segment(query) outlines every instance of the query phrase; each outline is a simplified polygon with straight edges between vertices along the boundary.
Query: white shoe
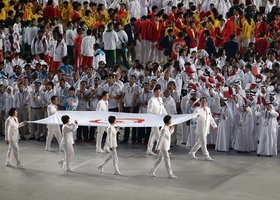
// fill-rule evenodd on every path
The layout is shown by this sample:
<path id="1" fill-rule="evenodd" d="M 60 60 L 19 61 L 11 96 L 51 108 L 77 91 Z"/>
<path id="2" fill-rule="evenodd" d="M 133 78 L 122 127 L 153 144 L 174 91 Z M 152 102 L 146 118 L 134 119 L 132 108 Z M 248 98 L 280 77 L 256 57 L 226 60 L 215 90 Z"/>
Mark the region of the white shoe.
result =
<path id="1" fill-rule="evenodd" d="M 103 151 L 106 153 L 110 153 L 110 152 L 109 148 L 103 148 Z"/>
<path id="2" fill-rule="evenodd" d="M 214 159 L 213 159 L 209 156 L 205 157 L 205 160 L 208 161 L 214 161 Z"/>
<path id="3" fill-rule="evenodd" d="M 149 155 L 154 156 L 158 154 L 155 154 L 155 153 L 151 151 L 149 153 L 147 150 L 146 154 Z"/>
<path id="4" fill-rule="evenodd" d="M 101 149 L 96 150 L 97 153 L 103 153 L 101 154 L 107 153 Z"/>
<path id="5" fill-rule="evenodd" d="M 46 151 L 55 151 L 51 148 L 45 148 Z"/>
<path id="6" fill-rule="evenodd" d="M 198 159 L 195 155 L 195 153 L 193 152 L 189 152 L 189 153 L 193 159 Z"/>
<path id="7" fill-rule="evenodd" d="M 114 174 L 115 175 L 124 175 L 119 171 L 115 171 Z"/>
<path id="8" fill-rule="evenodd" d="M 104 168 L 101 166 L 96 167 L 103 173 L 104 173 Z"/>
<path id="9" fill-rule="evenodd" d="M 151 169 L 149 172 L 149 174 L 153 177 L 157 177 L 157 176 L 153 170 Z"/>
<path id="10" fill-rule="evenodd" d="M 63 169 L 63 166 L 64 162 L 62 160 L 58 162 L 59 166 Z"/>
<path id="11" fill-rule="evenodd" d="M 21 169 L 25 168 L 20 164 L 22 163 L 18 163 L 17 166 L 17 168 Z"/>
<path id="12" fill-rule="evenodd" d="M 74 170 L 70 168 L 68 168 L 67 167 L 66 172 L 74 172 Z"/>
<path id="13" fill-rule="evenodd" d="M 10 162 L 6 162 L 5 167 L 14 167 Z"/>
<path id="14" fill-rule="evenodd" d="M 173 175 L 169 175 L 168 178 L 171 179 L 177 179 L 178 177 L 172 174 Z"/>

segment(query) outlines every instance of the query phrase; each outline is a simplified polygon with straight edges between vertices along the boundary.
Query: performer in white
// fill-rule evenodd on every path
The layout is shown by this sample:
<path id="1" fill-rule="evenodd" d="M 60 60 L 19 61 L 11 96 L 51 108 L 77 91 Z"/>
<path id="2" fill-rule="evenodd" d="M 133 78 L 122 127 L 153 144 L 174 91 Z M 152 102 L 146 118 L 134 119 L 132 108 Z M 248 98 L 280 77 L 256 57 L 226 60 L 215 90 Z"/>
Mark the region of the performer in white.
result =
<path id="1" fill-rule="evenodd" d="M 63 135 L 62 139 L 62 143 L 65 156 L 64 159 L 60 160 L 58 163 L 63 170 L 64 168 L 64 163 L 66 166 L 66 172 L 74 172 L 74 171 L 71 167 L 71 163 L 74 156 L 74 151 L 73 146 L 74 142 L 73 135 L 77 129 L 78 127 L 78 123 L 79 122 L 75 121 L 75 124 L 70 123 L 70 117 L 67 115 L 63 115 L 61 118 L 62 124 L 63 122 L 62 131 L 62 135 Z"/>
<path id="2" fill-rule="evenodd" d="M 123 174 L 119 171 L 118 164 L 118 158 L 116 149 L 118 145 L 117 144 L 117 133 L 118 131 L 116 127 L 115 128 L 116 122 L 116 117 L 114 116 L 110 116 L 109 115 L 108 120 L 110 124 L 108 128 L 107 129 L 107 138 L 108 136 L 107 144 L 110 150 L 110 154 L 101 165 L 98 166 L 98 168 L 103 174 L 104 172 L 104 167 L 112 158 L 113 160 L 113 162 L 115 170 L 114 174 L 117 175 L 121 175 Z"/>
<path id="3" fill-rule="evenodd" d="M 162 98 L 160 96 L 161 91 L 160 88 L 156 87 L 154 90 L 154 96 L 148 101 L 147 112 L 147 113 L 156 114 L 162 114 L 166 115 L 167 113 L 164 107 Z M 154 146 L 154 142 L 158 141 L 159 135 L 159 127 L 152 127 L 151 133 L 149 139 L 147 147 L 147 151 L 146 154 L 151 155 L 156 155 L 156 154 L 152 152 L 153 146 Z"/>
<path id="4" fill-rule="evenodd" d="M 62 142 L 62 137 L 59 125 L 47 125 L 48 129 L 48 134 L 46 139 L 46 143 L 45 150 L 48 151 L 52 151 L 54 150 L 50 147 L 52 139 L 53 139 L 53 135 L 55 136 L 57 140 L 59 145 L 59 149 L 61 150 L 63 149 L 62 147 L 61 140 Z M 57 110 L 58 98 L 57 96 L 52 96 L 51 99 L 51 104 L 47 107 L 47 111 L 48 117 L 56 113 L 58 109 Z"/>
<path id="5" fill-rule="evenodd" d="M 194 119 L 197 123 L 196 129 L 195 131 L 198 137 L 198 140 L 189 153 L 194 159 L 198 159 L 195 155 L 197 151 L 198 151 L 200 147 L 205 157 L 205 160 L 209 161 L 213 161 L 215 160 L 211 158 L 207 149 L 207 142 L 206 138 L 210 131 L 210 125 L 218 132 L 218 128 L 211 114 L 211 111 L 209 107 L 207 107 L 207 99 L 203 96 L 200 100 L 200 107 L 196 108 L 197 109 L 193 112 L 200 114 Z"/>
<path id="6" fill-rule="evenodd" d="M 101 153 L 110 152 L 108 147 L 107 147 L 105 143 L 104 150 L 102 150 L 102 139 L 103 135 L 107 128 L 102 126 L 98 126 L 97 129 L 97 134 L 96 147 L 96 151 L 97 153 Z M 102 98 L 98 103 L 96 109 L 96 111 L 101 111 L 108 112 L 108 105 L 109 93 L 107 91 L 103 91 L 102 94 Z M 107 138 L 108 140 L 108 135 Z"/>
<path id="7" fill-rule="evenodd" d="M 12 153 L 17 162 L 17 168 L 23 168 L 23 166 L 21 164 L 19 157 L 19 148 L 18 144 L 19 138 L 19 131 L 18 129 L 23 126 L 26 125 L 27 122 L 26 121 L 19 123 L 18 121 L 17 114 L 18 114 L 16 109 L 15 108 L 11 108 L 8 113 L 10 115 L 9 116 L 5 122 L 5 140 L 7 145 L 9 145 L 6 159 L 6 163 L 5 166 L 8 167 L 13 167 L 12 162 Z"/>
<path id="8" fill-rule="evenodd" d="M 262 117 L 262 123 L 260 135 L 259 144 L 257 151 L 257 156 L 264 155 L 271 157 L 269 156 L 277 155 L 277 141 L 278 127 L 277 118 L 279 114 L 275 111 L 273 106 L 272 104 L 268 104 L 264 110 L 262 111 L 261 112 L 258 106 L 257 109 L 256 116 Z"/>
<path id="9" fill-rule="evenodd" d="M 166 169 L 168 174 L 168 178 L 174 179 L 178 179 L 177 178 L 173 173 L 171 167 L 169 154 L 168 150 L 170 149 L 171 139 L 171 135 L 174 131 L 174 126 L 170 127 L 172 123 L 171 117 L 170 115 L 166 115 L 163 120 L 164 124 L 165 124 L 164 127 L 162 127 L 160 135 L 159 140 L 156 146 L 156 152 L 158 155 L 159 153 L 158 158 L 154 166 L 150 171 L 149 173 L 154 177 L 156 177 L 156 175 L 155 173 L 157 169 L 164 158 L 164 160 Z"/>

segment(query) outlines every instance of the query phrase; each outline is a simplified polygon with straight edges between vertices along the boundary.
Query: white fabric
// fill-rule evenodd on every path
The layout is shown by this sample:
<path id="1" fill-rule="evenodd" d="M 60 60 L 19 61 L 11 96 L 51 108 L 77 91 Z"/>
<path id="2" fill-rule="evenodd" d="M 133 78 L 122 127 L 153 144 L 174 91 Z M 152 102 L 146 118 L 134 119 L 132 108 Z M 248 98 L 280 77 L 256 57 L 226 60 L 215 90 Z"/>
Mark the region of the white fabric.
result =
<path id="1" fill-rule="evenodd" d="M 152 114 L 129 113 L 113 112 L 109 112 L 87 111 L 58 111 L 54 114 L 46 118 L 41 120 L 33 121 L 30 123 L 36 123 L 52 125 L 57 125 L 62 124 L 61 119 L 61 115 L 67 115 L 73 120 L 77 120 L 80 126 L 108 126 L 108 116 L 113 115 L 117 117 L 117 126 L 122 127 L 152 127 L 156 126 L 159 127 L 163 125 L 163 119 L 164 115 Z M 174 125 L 187 121 L 197 116 L 197 114 L 185 114 L 183 115 L 172 115 L 172 120 Z"/>

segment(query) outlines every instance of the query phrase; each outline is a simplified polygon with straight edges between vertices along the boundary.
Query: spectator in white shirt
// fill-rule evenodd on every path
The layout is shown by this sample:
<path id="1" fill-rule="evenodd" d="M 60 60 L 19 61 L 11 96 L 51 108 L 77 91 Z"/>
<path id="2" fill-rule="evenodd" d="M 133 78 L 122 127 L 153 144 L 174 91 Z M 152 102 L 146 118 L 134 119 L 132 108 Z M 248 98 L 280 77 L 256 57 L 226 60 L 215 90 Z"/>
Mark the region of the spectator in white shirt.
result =
<path id="1" fill-rule="evenodd" d="M 115 26 L 115 30 L 118 36 L 118 40 L 119 39 L 116 45 L 116 64 L 121 64 L 121 60 L 123 61 L 123 65 L 128 69 L 129 67 L 129 63 L 127 57 L 127 50 L 126 46 L 128 41 L 128 37 L 126 32 L 124 31 L 122 26 L 121 23 L 116 23 Z"/>
<path id="2" fill-rule="evenodd" d="M 102 49 L 101 51 L 99 44 L 95 43 L 97 44 L 94 44 L 94 56 L 93 63 L 92 65 L 94 69 L 98 69 L 99 65 L 99 62 L 102 61 L 106 64 L 106 58 L 105 53 Z"/>
<path id="3" fill-rule="evenodd" d="M 82 66 L 84 70 L 87 67 L 92 67 L 94 52 L 94 48 L 95 40 L 93 36 L 92 35 L 92 30 L 90 29 L 86 30 L 87 36 L 83 38 L 82 43 L 82 57 L 83 55 Z"/>
<path id="4" fill-rule="evenodd" d="M 73 28 L 73 22 L 71 21 L 69 21 L 67 22 L 66 37 L 67 53 L 70 58 L 71 58 L 70 61 L 70 65 L 74 66 L 74 42 L 76 35 L 76 34 Z"/>

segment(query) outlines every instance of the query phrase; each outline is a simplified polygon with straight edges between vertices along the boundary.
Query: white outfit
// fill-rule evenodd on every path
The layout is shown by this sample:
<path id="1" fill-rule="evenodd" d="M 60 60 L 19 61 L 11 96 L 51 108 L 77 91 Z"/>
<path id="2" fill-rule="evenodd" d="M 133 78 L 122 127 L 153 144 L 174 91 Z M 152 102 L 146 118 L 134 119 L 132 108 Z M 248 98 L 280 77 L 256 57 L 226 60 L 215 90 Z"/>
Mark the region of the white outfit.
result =
<path id="1" fill-rule="evenodd" d="M 71 162 L 73 158 L 74 154 L 73 144 L 74 144 L 73 134 L 74 134 L 78 127 L 78 125 L 76 124 L 64 124 L 62 127 L 62 142 L 63 148 L 65 155 L 64 159 L 63 159 L 60 161 L 63 165 L 65 162 L 66 166 L 67 171 L 68 170 L 72 170 L 71 167 Z"/>
<path id="2" fill-rule="evenodd" d="M 107 139 L 106 144 L 110 150 L 111 148 L 110 154 L 100 166 L 103 168 L 112 158 L 113 160 L 114 167 L 115 169 L 115 173 L 118 172 L 119 172 L 118 165 L 118 158 L 116 148 L 118 147 L 117 142 L 117 132 L 116 128 L 112 125 L 109 125 L 108 129 L 107 127 L 107 133 L 108 141 Z"/>
<path id="3" fill-rule="evenodd" d="M 62 62 L 62 58 L 67 55 L 67 46 L 63 39 L 62 40 L 58 45 L 57 42 L 58 41 L 55 41 L 53 47 L 54 47 L 53 56 L 53 61 L 58 62 Z"/>
<path id="4" fill-rule="evenodd" d="M 155 98 L 157 97 L 153 97 L 148 101 L 147 112 L 147 113 L 156 114 L 161 114 L 166 115 L 167 113 L 164 107 L 163 102 L 161 97 Z M 154 142 L 158 141 L 159 135 L 159 127 L 152 127 L 151 132 L 148 143 L 147 148 L 147 154 L 149 154 L 151 153 L 153 148 Z"/>
<path id="5" fill-rule="evenodd" d="M 82 55 L 85 56 L 89 57 L 93 57 L 94 53 L 94 51 L 93 47 L 95 43 L 95 41 L 94 37 L 90 36 L 87 36 L 83 38 L 82 41 Z"/>
<path id="6" fill-rule="evenodd" d="M 164 125 L 161 130 L 160 135 L 158 142 L 156 146 L 156 150 L 159 150 L 159 153 L 158 158 L 154 166 L 151 170 L 152 173 L 154 174 L 162 161 L 164 158 L 165 166 L 169 177 L 170 176 L 174 176 L 171 168 L 170 159 L 168 151 L 169 149 L 170 151 L 171 135 L 175 129 L 165 125 Z"/>
<path id="7" fill-rule="evenodd" d="M 13 117 L 9 116 L 5 122 L 5 140 L 8 141 L 9 141 L 9 145 L 6 159 L 6 163 L 11 164 L 12 158 L 12 153 L 17 162 L 17 165 L 20 165 L 19 152 L 19 148 L 18 144 L 19 138 L 19 133 L 18 129 L 25 125 L 22 123 L 18 123 L 18 121 L 17 117 Z"/>
<path id="8" fill-rule="evenodd" d="M 257 112 L 256 115 L 258 116 L 262 116 L 262 124 L 261 128 L 259 144 L 257 152 L 257 154 L 264 155 L 277 155 L 277 143 L 278 127 L 277 118 L 279 114 L 274 110 L 272 109 L 271 111 L 265 110 L 266 111 Z"/>
<path id="9" fill-rule="evenodd" d="M 248 152 L 256 150 L 254 146 L 253 137 L 253 128 L 254 130 L 253 116 L 252 112 L 250 108 L 247 108 L 247 112 L 242 112 L 239 107 L 237 110 L 239 112 L 240 116 L 239 125 L 238 130 L 236 136 L 236 140 L 234 148 L 235 150 L 243 152 Z"/>
<path id="10" fill-rule="evenodd" d="M 96 147 L 96 152 L 102 152 L 102 139 L 103 135 L 107 128 L 107 127 L 102 126 L 98 126 L 97 128 L 97 132 Z M 96 111 L 99 111 L 108 112 L 108 101 L 104 101 L 102 98 L 97 104 Z M 104 150 L 104 151 L 108 150 L 108 148 L 105 143 Z M 108 140 L 108 137 L 107 138 Z"/>
<path id="11" fill-rule="evenodd" d="M 195 120 L 197 123 L 196 129 L 195 131 L 198 137 L 198 141 L 196 143 L 190 151 L 190 153 L 194 153 L 195 154 L 201 147 L 201 149 L 203 153 L 206 158 L 209 157 L 209 153 L 207 149 L 207 142 L 206 138 L 210 131 L 210 125 L 215 128 L 217 128 L 217 126 L 211 114 L 210 108 L 208 107 L 205 108 L 205 111 L 203 107 L 199 107 L 194 111 L 194 113 L 198 113 L 200 115 L 196 117 Z"/>
<path id="12" fill-rule="evenodd" d="M 50 147 L 53 136 L 53 135 L 55 136 L 57 140 L 59 145 L 59 149 L 62 150 L 62 148 L 61 144 L 62 138 L 61 131 L 59 125 L 47 125 L 48 129 L 48 134 L 46 140 L 46 145 L 45 149 L 47 150 L 51 150 L 51 147 Z M 48 117 L 56 113 L 57 111 L 57 106 L 53 104 L 50 104 L 47 108 Z"/>

